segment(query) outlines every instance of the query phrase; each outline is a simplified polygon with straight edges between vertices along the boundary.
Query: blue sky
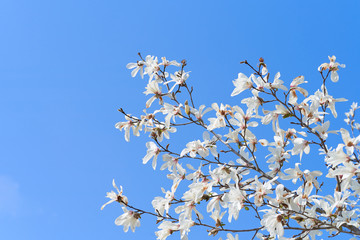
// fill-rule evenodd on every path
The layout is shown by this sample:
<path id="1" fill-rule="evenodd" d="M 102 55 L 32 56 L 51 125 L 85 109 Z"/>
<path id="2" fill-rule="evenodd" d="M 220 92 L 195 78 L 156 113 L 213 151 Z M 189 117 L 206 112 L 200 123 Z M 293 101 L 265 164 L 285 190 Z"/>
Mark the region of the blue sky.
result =
<path id="1" fill-rule="evenodd" d="M 282 79 L 289 83 L 297 75 L 305 75 L 309 89 L 315 90 L 320 86 L 317 66 L 328 61 L 327 56 L 335 54 L 339 62 L 348 65 L 340 71 L 340 81 L 328 88 L 337 97 L 347 97 L 350 101 L 339 106 L 339 124 L 352 101 L 359 101 L 358 69 L 360 25 L 360 2 L 356 1 L 173 1 L 106 1 L 84 0 L 40 1 L 2 0 L 0 4 L 0 107 L 2 114 L 0 125 L 0 234 L 2 239 L 117 239 L 154 239 L 154 219 L 144 217 L 141 228 L 135 233 L 123 233 L 113 222 L 122 212 L 119 206 L 109 206 L 100 212 L 100 206 L 107 201 L 104 196 L 111 188 L 111 179 L 124 186 L 125 193 L 134 204 L 151 210 L 150 200 L 161 193 L 160 187 L 165 178 L 163 173 L 155 175 L 150 165 L 142 165 L 141 160 L 146 152 L 146 137 L 132 139 L 131 143 L 126 143 L 122 133 L 113 128 L 115 123 L 124 119 L 116 110 L 121 107 L 134 114 L 140 114 L 147 98 L 143 94 L 145 82 L 131 77 L 126 64 L 137 60 L 137 52 L 187 61 L 198 103 L 208 105 L 222 98 L 226 101 L 235 101 L 229 97 L 233 88 L 232 81 L 239 72 L 250 72 L 238 63 L 245 59 L 255 63 L 260 56 L 267 62 L 270 71 L 282 73 Z M 192 237 L 205 235 L 196 233 Z"/>

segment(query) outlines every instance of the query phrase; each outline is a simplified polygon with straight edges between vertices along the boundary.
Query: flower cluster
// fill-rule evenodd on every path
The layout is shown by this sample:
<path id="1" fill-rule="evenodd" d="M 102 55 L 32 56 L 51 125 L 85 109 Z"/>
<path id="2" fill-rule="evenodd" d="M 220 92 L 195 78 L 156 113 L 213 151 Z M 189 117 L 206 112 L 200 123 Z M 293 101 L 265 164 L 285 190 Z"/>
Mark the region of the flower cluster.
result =
<path id="1" fill-rule="evenodd" d="M 148 75 L 148 81 L 144 92 L 149 98 L 146 103 L 145 115 L 135 117 L 120 109 L 125 118 L 124 122 L 117 123 L 114 127 L 125 131 L 125 140 L 130 141 L 130 128 L 135 136 L 140 136 L 142 132 L 148 133 L 151 140 L 146 143 L 147 152 L 143 159 L 145 165 L 152 159 L 152 166 L 155 171 L 159 158 L 164 161 L 160 169 L 168 171 L 167 177 L 172 183 L 170 190 L 162 189 L 163 195 L 154 197 L 152 203 L 153 211 L 139 209 L 130 205 L 122 190 L 112 183 L 117 192 L 111 191 L 106 195 L 111 200 L 102 206 L 118 201 L 122 206 L 124 213 L 116 219 L 115 224 L 124 226 L 124 232 L 131 228 L 133 232 L 140 224 L 140 216 L 145 213 L 156 217 L 159 230 L 155 234 L 158 240 L 164 240 L 178 231 L 181 240 L 187 239 L 192 226 L 201 226 L 208 230 L 209 235 L 220 235 L 229 240 L 239 240 L 239 234 L 252 233 L 253 238 L 266 239 L 315 239 L 324 233 L 331 237 L 344 233 L 360 237 L 360 222 L 358 204 L 360 192 L 360 135 L 354 131 L 360 129 L 360 124 L 356 122 L 355 111 L 360 108 L 353 102 L 344 122 L 352 128 L 350 132 L 345 128 L 336 129 L 331 124 L 331 120 L 337 117 L 336 104 L 347 100 L 331 96 L 326 86 L 328 77 L 333 83 L 339 80 L 338 69 L 346 66 L 335 62 L 335 56 L 329 57 L 330 63 L 322 63 L 318 69 L 321 77 L 319 89 L 312 94 L 305 89 L 307 83 L 304 76 L 298 76 L 289 81 L 280 80 L 280 73 L 274 74 L 272 79 L 267 65 L 261 57 L 257 66 L 243 61 L 253 72 L 250 76 L 240 72 L 233 82 L 234 88 L 231 94 L 241 105 L 214 103 L 209 108 L 204 105 L 197 106 L 194 101 L 193 88 L 188 84 L 191 80 L 186 61 L 170 61 L 163 57 L 160 62 L 157 57 L 148 55 L 143 59 L 139 53 L 140 59 L 135 63 L 128 63 L 127 68 L 132 69 L 131 76 L 135 77 L 139 72 L 141 79 Z M 171 136 L 187 126 L 195 126 L 204 132 L 202 137 L 198 137 L 195 132 L 185 145 L 169 145 Z M 258 221 L 239 229 L 232 223 L 250 214 Z M 239 97 L 245 91 L 250 92 L 250 97 Z"/>

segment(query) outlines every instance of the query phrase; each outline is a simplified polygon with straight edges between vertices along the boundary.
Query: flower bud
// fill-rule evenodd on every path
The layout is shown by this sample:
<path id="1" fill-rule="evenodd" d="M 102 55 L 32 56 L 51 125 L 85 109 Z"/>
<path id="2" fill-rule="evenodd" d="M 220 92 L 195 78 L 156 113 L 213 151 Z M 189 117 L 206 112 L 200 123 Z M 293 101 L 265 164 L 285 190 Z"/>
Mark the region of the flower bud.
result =
<path id="1" fill-rule="evenodd" d="M 186 100 L 185 103 L 185 113 L 188 115 L 190 115 L 190 108 L 188 104 L 188 100 Z"/>
<path id="2" fill-rule="evenodd" d="M 215 236 L 215 234 L 216 236 L 219 230 L 215 228 L 210 230 L 208 235 L 210 236 L 211 235 Z"/>

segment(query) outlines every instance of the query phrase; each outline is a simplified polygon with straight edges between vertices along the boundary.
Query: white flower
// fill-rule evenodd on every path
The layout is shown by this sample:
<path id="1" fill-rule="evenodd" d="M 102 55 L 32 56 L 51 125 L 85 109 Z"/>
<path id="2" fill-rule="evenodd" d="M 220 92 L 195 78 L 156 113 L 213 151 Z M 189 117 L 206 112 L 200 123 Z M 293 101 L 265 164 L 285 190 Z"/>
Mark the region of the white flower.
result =
<path id="1" fill-rule="evenodd" d="M 151 142 L 147 142 L 146 145 L 147 149 L 148 148 L 146 156 L 143 159 L 143 164 L 146 164 L 153 156 L 153 159 L 152 166 L 154 170 L 155 170 L 157 162 L 157 158 L 159 154 L 161 151 L 157 146 L 155 143 Z"/>
<path id="2" fill-rule="evenodd" d="M 273 83 L 270 83 L 270 88 L 275 89 L 281 89 L 285 91 L 289 90 L 283 85 L 284 82 L 278 78 L 280 78 L 280 72 L 277 72 L 279 73 L 275 73 L 277 74 L 275 75 Z"/>
<path id="3" fill-rule="evenodd" d="M 202 170 L 201 171 L 202 164 L 200 164 L 199 168 L 196 170 L 192 165 L 188 164 L 187 163 L 187 167 L 190 169 L 196 171 L 192 173 L 187 175 L 186 178 L 186 179 L 190 180 L 194 180 L 194 182 L 203 175 Z"/>
<path id="4" fill-rule="evenodd" d="M 339 70 L 339 67 L 344 68 L 345 68 L 345 64 L 341 64 L 337 62 L 334 61 L 336 61 L 336 57 L 333 55 L 332 57 L 328 56 L 330 63 L 324 63 L 319 66 L 318 71 L 322 72 L 321 71 L 329 69 L 330 72 L 331 70 L 331 81 L 336 82 L 340 79 L 339 78 L 337 71 Z"/>
<path id="5" fill-rule="evenodd" d="M 113 187 L 117 190 L 117 193 L 113 192 L 115 191 L 107 192 L 106 197 L 111 199 L 108 202 L 103 205 L 102 204 L 101 210 L 103 210 L 105 206 L 115 201 L 117 201 L 124 206 L 128 204 L 128 200 L 127 197 L 122 194 L 123 190 L 121 185 L 120 188 L 121 190 L 116 186 L 114 178 L 112 182 Z"/>
<path id="6" fill-rule="evenodd" d="M 133 133 L 135 136 L 139 136 L 140 135 L 139 130 L 141 128 L 141 124 L 133 121 L 130 117 L 126 116 L 125 115 L 125 120 L 126 118 L 127 122 L 119 122 L 115 124 L 115 128 L 119 129 L 120 131 L 124 129 L 125 131 L 125 139 L 128 143 L 130 140 L 130 130 L 132 127 Z"/>
<path id="7" fill-rule="evenodd" d="M 195 202 L 191 201 L 188 201 L 187 203 L 186 201 L 184 205 L 181 205 L 175 208 L 175 212 L 178 214 L 181 213 L 179 218 L 190 219 L 191 221 L 192 217 L 193 210 L 199 219 L 203 219 L 203 216 L 196 208 Z"/>
<path id="8" fill-rule="evenodd" d="M 169 66 L 173 65 L 179 67 L 182 65 L 175 60 L 170 61 L 165 58 L 167 57 L 161 57 L 162 62 L 158 65 L 162 65 L 166 67 Z"/>
<path id="9" fill-rule="evenodd" d="M 323 124 L 324 125 L 319 125 L 313 128 L 313 131 L 317 131 L 322 139 L 327 139 L 328 135 L 328 133 L 336 133 L 336 131 L 328 131 L 328 129 L 330 125 L 330 121 L 328 121 Z"/>
<path id="10" fill-rule="evenodd" d="M 307 181 L 311 181 L 318 190 L 319 188 L 319 184 L 317 180 L 315 179 L 323 174 L 322 173 L 321 171 L 312 171 L 310 172 L 309 170 L 305 170 L 303 173 L 305 177 L 306 182 Z"/>
<path id="11" fill-rule="evenodd" d="M 196 109 L 191 107 L 190 108 L 191 113 L 194 114 L 198 121 L 199 121 L 203 122 L 202 117 L 208 112 L 212 110 L 213 109 L 209 107 L 205 109 L 206 106 L 205 105 L 201 105 L 199 108 L 199 110 Z"/>
<path id="12" fill-rule="evenodd" d="M 284 117 L 289 115 L 290 114 L 288 110 L 282 105 L 277 105 L 275 106 L 276 110 L 272 111 L 263 110 L 264 114 L 266 114 L 267 115 L 263 116 L 261 120 L 262 124 L 266 125 L 272 122 L 273 131 L 278 133 L 278 129 L 280 129 L 279 125 L 279 121 L 278 119 L 280 115 L 284 116 Z"/>
<path id="13" fill-rule="evenodd" d="M 342 164 L 345 166 L 341 166 L 335 169 L 336 170 L 329 169 L 329 172 L 326 177 L 330 178 L 334 178 L 336 176 L 341 176 L 342 182 L 342 188 L 345 189 L 348 187 L 353 177 L 360 173 L 360 165 L 358 164 L 354 164 L 351 162 L 346 162 Z"/>
<path id="14" fill-rule="evenodd" d="M 145 59 L 146 68 L 145 69 L 145 73 L 149 75 L 149 81 L 152 81 L 153 77 L 156 76 L 157 73 L 160 69 L 158 62 L 158 58 L 153 56 L 148 55 Z"/>
<path id="15" fill-rule="evenodd" d="M 349 133 L 346 129 L 342 128 L 341 127 L 340 132 L 348 155 L 352 155 L 354 151 L 355 148 L 359 148 L 358 149 L 360 148 L 357 146 L 360 141 L 360 135 L 355 138 L 351 138 Z"/>
<path id="16" fill-rule="evenodd" d="M 263 100 L 260 98 L 256 96 L 252 96 L 252 97 L 242 99 L 241 103 L 246 104 L 247 107 L 249 112 L 255 112 L 256 115 L 258 115 L 258 110 L 259 106 L 263 104 Z"/>
<path id="17" fill-rule="evenodd" d="M 161 220 L 164 215 L 164 212 L 168 213 L 170 208 L 171 202 L 174 198 L 175 193 L 177 186 L 173 186 L 171 190 L 172 191 L 165 191 L 162 187 L 162 192 L 165 193 L 165 198 L 159 196 L 155 197 L 153 201 L 152 200 L 152 205 L 155 210 L 156 213 L 160 215 L 159 217 L 158 215 L 158 220 Z"/>
<path id="18" fill-rule="evenodd" d="M 115 224 L 119 226 L 122 225 L 124 226 L 124 232 L 127 232 L 129 228 L 129 226 L 134 233 L 135 231 L 135 227 L 139 227 L 140 225 L 140 220 L 139 222 L 140 214 L 137 213 L 132 211 L 128 211 L 124 206 L 123 208 L 124 214 L 123 214 L 117 218 L 116 217 Z"/>
<path id="19" fill-rule="evenodd" d="M 217 103 L 214 103 L 211 105 L 214 110 L 216 110 L 216 114 L 217 118 L 209 118 L 210 123 L 207 128 L 210 131 L 217 128 L 224 127 L 226 126 L 225 117 L 228 112 L 227 110 L 227 106 L 226 106 L 222 104 L 221 103 L 220 108 Z"/>
<path id="20" fill-rule="evenodd" d="M 229 133 L 224 135 L 226 138 L 227 136 L 227 141 L 225 142 L 230 143 L 237 143 L 239 147 L 240 145 L 239 133 L 240 129 L 237 129 L 233 131 L 230 129 L 229 128 Z"/>
<path id="21" fill-rule="evenodd" d="M 276 198 L 274 199 L 270 199 L 270 201 L 273 205 L 278 206 L 280 206 L 280 204 L 285 203 L 287 199 L 293 196 L 293 194 L 291 194 L 288 192 L 284 190 L 284 186 L 283 184 L 279 184 L 276 188 L 275 193 L 276 191 Z"/>
<path id="22" fill-rule="evenodd" d="M 155 232 L 156 235 L 158 240 L 164 240 L 175 231 L 178 231 L 180 226 L 178 223 L 174 223 L 169 221 L 163 221 L 157 228 L 162 230 Z"/>
<path id="23" fill-rule="evenodd" d="M 265 88 L 269 89 L 270 88 L 270 84 L 266 82 L 264 82 L 263 78 L 259 77 L 255 77 L 255 76 L 253 73 L 250 77 L 252 80 L 256 85 L 256 89 L 253 89 L 252 92 L 254 96 L 258 96 L 259 92 L 260 91 L 264 91 L 264 87 Z M 265 69 L 267 68 L 263 68 L 263 70 Z"/>
<path id="24" fill-rule="evenodd" d="M 222 225 L 221 222 L 222 217 L 223 217 L 226 212 L 226 211 L 221 213 L 220 215 L 220 211 L 216 210 L 215 211 L 214 210 L 210 216 L 215 222 L 216 227 L 218 227 Z"/>
<path id="25" fill-rule="evenodd" d="M 232 234 L 228 233 L 227 236 L 227 240 L 239 240 L 238 235 L 237 233 L 235 236 L 235 238 Z"/>
<path id="26" fill-rule="evenodd" d="M 283 217 L 281 214 L 277 214 L 276 211 L 277 210 L 272 209 L 270 210 L 263 210 L 261 211 L 267 212 L 263 217 L 263 218 L 261 221 L 261 225 L 265 227 L 268 232 L 269 232 L 271 236 L 275 236 L 276 234 L 279 238 L 280 237 L 284 235 L 284 230 L 282 222 L 283 222 Z"/>
<path id="27" fill-rule="evenodd" d="M 240 190 L 236 183 L 236 186 L 230 186 L 229 192 L 224 194 L 223 200 L 226 204 L 226 206 L 229 210 L 228 209 L 229 217 L 228 215 L 228 220 L 230 223 L 233 217 L 236 221 L 237 220 L 239 215 L 239 211 L 244 207 L 244 202 L 246 199 L 246 194 L 244 191 Z"/>
<path id="28" fill-rule="evenodd" d="M 297 192 L 297 197 L 295 197 L 294 202 L 295 203 L 299 206 L 303 206 L 307 204 L 307 202 L 313 197 L 310 197 L 311 192 L 313 189 L 313 184 L 311 181 L 307 181 L 304 188 L 304 186 L 301 186 L 297 189 L 296 194 Z"/>
<path id="29" fill-rule="evenodd" d="M 206 148 L 210 149 L 211 154 L 215 157 L 218 157 L 216 142 L 217 139 L 214 135 L 212 139 L 210 139 L 210 135 L 206 130 L 203 134 L 204 143 L 203 141 L 203 143 Z"/>
<path id="30" fill-rule="evenodd" d="M 163 140 L 163 137 L 167 138 L 165 139 L 170 139 L 170 134 L 168 133 L 174 133 L 178 130 L 176 128 L 172 127 L 167 128 L 167 127 L 163 125 L 155 124 L 155 127 L 153 128 L 146 128 L 146 131 L 151 131 L 151 132 L 150 136 L 160 142 Z"/>
<path id="31" fill-rule="evenodd" d="M 171 87 L 171 88 L 169 92 L 172 92 L 176 86 L 182 86 L 184 85 L 186 80 L 187 80 L 189 76 L 189 72 L 179 71 L 175 72 L 174 75 L 170 73 L 170 76 L 172 80 L 168 81 L 165 83 L 163 84 L 168 84 L 172 82 L 176 83 Z"/>
<path id="32" fill-rule="evenodd" d="M 297 180 L 303 176 L 303 173 L 299 168 L 300 163 L 296 163 L 295 165 L 295 169 L 287 168 L 289 169 L 284 170 L 285 173 L 290 175 L 285 175 L 280 172 L 279 175 L 282 180 L 288 180 L 292 179 L 292 181 L 295 185 L 297 181 Z"/>
<path id="33" fill-rule="evenodd" d="M 220 211 L 220 204 L 219 206 L 221 199 L 221 195 L 215 197 L 214 198 L 213 196 L 207 205 L 207 212 L 211 212 L 215 210 L 216 211 Z"/>
<path id="34" fill-rule="evenodd" d="M 251 81 L 247 76 L 242 73 L 239 73 L 238 76 L 238 78 L 233 81 L 235 88 L 231 94 L 231 96 L 235 96 L 239 94 L 245 90 L 248 89 L 250 89 L 252 86 L 253 85 Z"/>
<path id="35" fill-rule="evenodd" d="M 248 112 L 247 110 L 246 114 L 243 112 L 241 108 L 238 108 L 239 112 L 235 113 L 234 118 L 230 119 L 229 121 L 231 124 L 239 127 L 241 131 L 242 131 L 248 127 L 257 127 L 258 125 L 258 123 L 254 121 L 250 122 L 249 121 L 251 117 L 251 112 Z"/>
<path id="36" fill-rule="evenodd" d="M 335 225 L 339 228 L 341 225 L 346 224 L 355 226 L 357 228 L 359 227 L 359 223 L 355 220 L 358 218 L 358 214 L 356 214 L 355 210 L 348 211 L 344 210 L 344 212 L 343 210 L 340 217 L 339 215 L 336 219 L 337 224 Z"/>
<path id="37" fill-rule="evenodd" d="M 190 227 L 194 226 L 195 224 L 195 222 L 190 219 L 185 218 L 184 215 L 180 215 L 179 220 L 180 220 L 179 223 L 180 236 L 181 240 L 188 240 L 187 234 L 190 232 Z M 197 213 L 201 216 L 198 215 L 201 220 L 202 218 L 201 214 L 198 211 Z M 195 210 L 197 211 L 196 208 Z"/>
<path id="38" fill-rule="evenodd" d="M 192 158 L 196 157 L 196 154 L 198 154 L 202 157 L 204 158 L 208 156 L 209 155 L 209 151 L 205 146 L 200 140 L 195 140 L 197 141 L 193 141 L 186 144 L 186 148 L 182 150 L 181 154 L 180 155 L 181 157 L 187 154 L 189 154 Z"/>
<path id="39" fill-rule="evenodd" d="M 166 167 L 171 172 L 177 172 L 177 171 L 181 172 L 185 172 L 185 169 L 178 163 L 179 161 L 179 159 L 172 156 L 168 154 L 164 154 L 163 156 L 163 160 L 165 163 L 161 166 L 160 170 L 164 170 Z"/>
<path id="40" fill-rule="evenodd" d="M 337 113 L 335 108 L 335 104 L 336 102 L 340 102 L 347 101 L 347 99 L 343 98 L 334 99 L 333 97 L 329 95 L 324 85 L 322 85 L 322 89 L 320 92 L 319 90 L 314 93 L 316 94 L 309 96 L 306 100 L 305 98 L 304 102 L 308 102 L 310 99 L 312 103 L 310 107 L 310 112 L 314 115 L 313 113 L 316 113 L 318 107 L 327 105 L 330 109 L 332 113 L 335 118 L 337 117 Z M 326 91 L 326 95 L 325 93 Z"/>
<path id="41" fill-rule="evenodd" d="M 255 193 L 250 195 L 249 198 L 254 197 L 254 201 L 255 205 L 259 207 L 263 204 L 263 200 L 266 195 L 268 194 L 272 194 L 271 187 L 272 187 L 272 183 L 279 177 L 276 177 L 271 180 L 264 183 L 264 184 L 259 181 L 257 175 L 256 175 L 254 179 L 255 180 L 253 184 L 252 185 L 252 189 L 256 190 L 255 191 Z"/>
<path id="42" fill-rule="evenodd" d="M 166 103 L 164 103 L 164 107 L 161 110 L 163 114 L 168 115 L 165 118 L 165 124 L 168 129 L 170 127 L 170 123 L 171 119 L 175 122 L 175 117 L 177 116 L 181 118 L 182 118 L 181 114 L 181 110 L 182 104 L 179 104 L 179 106 L 174 106 L 170 104 Z"/>
<path id="43" fill-rule="evenodd" d="M 307 81 L 304 81 L 304 76 L 299 76 L 294 79 L 290 85 L 290 95 L 289 100 L 288 102 L 293 105 L 296 105 L 298 97 L 297 96 L 296 91 L 298 91 L 307 98 L 308 92 L 303 88 L 297 86 L 303 83 L 307 83 Z"/>
<path id="44" fill-rule="evenodd" d="M 309 154 L 310 150 L 309 142 L 306 140 L 302 138 L 296 138 L 294 141 L 293 139 L 294 147 L 292 150 L 292 154 L 295 155 L 300 154 L 300 160 L 301 160 L 303 152 L 306 152 L 304 153 Z"/>
<path id="45" fill-rule="evenodd" d="M 132 73 L 131 71 L 131 76 L 133 77 L 137 76 L 136 75 L 139 71 L 140 69 L 140 74 L 143 79 L 144 72 L 143 74 L 143 68 L 145 64 L 145 62 L 143 61 L 137 61 L 137 63 L 129 63 L 125 66 L 129 69 L 133 69 Z"/>
<path id="46" fill-rule="evenodd" d="M 149 94 L 154 94 L 146 103 L 146 108 L 149 108 L 155 99 L 158 98 L 159 100 L 159 104 L 162 105 L 163 103 L 163 101 L 162 96 L 165 94 L 162 94 L 161 89 L 156 81 L 152 81 L 147 84 L 146 91 L 144 91 L 144 94 L 148 95 Z"/>
<path id="47" fill-rule="evenodd" d="M 342 163 L 349 162 L 350 160 L 350 159 L 349 155 L 345 154 L 343 150 L 344 144 L 339 144 L 337 148 L 334 150 L 328 152 L 326 160 L 327 163 L 330 164 L 334 167 Z"/>
<path id="48" fill-rule="evenodd" d="M 357 124 L 354 119 L 355 115 L 355 111 L 359 109 L 358 103 L 353 102 L 349 111 L 350 112 L 346 112 L 345 114 L 347 118 L 343 120 L 348 124 L 353 125 L 354 123 Z"/>

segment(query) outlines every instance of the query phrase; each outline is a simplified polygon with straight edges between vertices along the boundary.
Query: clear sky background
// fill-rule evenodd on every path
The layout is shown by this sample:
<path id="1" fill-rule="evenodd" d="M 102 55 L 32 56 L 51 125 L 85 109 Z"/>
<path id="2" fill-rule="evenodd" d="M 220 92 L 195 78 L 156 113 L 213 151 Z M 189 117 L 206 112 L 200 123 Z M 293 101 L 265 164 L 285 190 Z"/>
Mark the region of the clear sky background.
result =
<path id="1" fill-rule="evenodd" d="M 150 203 L 154 196 L 161 195 L 160 187 L 165 178 L 163 173 L 155 175 L 150 165 L 142 165 L 141 160 L 146 151 L 147 134 L 126 144 L 123 134 L 114 128 L 115 123 L 124 119 L 117 110 L 120 106 L 134 114 L 140 114 L 147 98 L 143 94 L 145 81 L 131 78 L 130 71 L 125 68 L 126 64 L 137 60 L 137 52 L 178 60 L 187 59 L 191 83 L 195 88 L 197 103 L 209 105 L 223 97 L 225 101 L 231 100 L 230 95 L 233 89 L 232 80 L 236 78 L 238 72 L 250 72 L 238 62 L 245 59 L 254 63 L 262 56 L 267 63 L 270 71 L 282 73 L 282 79 L 289 84 L 294 77 L 302 74 L 309 81 L 308 89 L 316 90 L 321 85 L 317 66 L 328 61 L 327 56 L 335 54 L 339 62 L 348 65 L 339 71 L 341 81 L 328 87 L 335 97 L 345 97 L 351 100 L 338 106 L 339 124 L 352 101 L 359 101 L 360 11 L 360 1 L 133 1 L 111 0 L 104 1 L 84 0 L 41 1 L 37 0 L 1 0 L 0 5 L 0 176 L 0 239 L 32 240 L 47 239 L 55 240 L 72 239 L 154 239 L 154 219 L 143 216 L 142 227 L 135 232 L 123 233 L 122 228 L 114 225 L 114 219 L 122 213 L 119 206 L 109 206 L 100 212 L 101 205 L 107 201 L 104 194 L 112 189 L 111 182 L 114 177 L 117 183 L 123 185 L 129 200 L 136 205 L 152 210 Z M 190 239 L 204 235 L 191 230 Z M 238 223 L 246 227 L 247 218 Z"/>

